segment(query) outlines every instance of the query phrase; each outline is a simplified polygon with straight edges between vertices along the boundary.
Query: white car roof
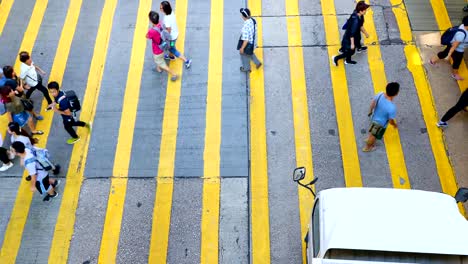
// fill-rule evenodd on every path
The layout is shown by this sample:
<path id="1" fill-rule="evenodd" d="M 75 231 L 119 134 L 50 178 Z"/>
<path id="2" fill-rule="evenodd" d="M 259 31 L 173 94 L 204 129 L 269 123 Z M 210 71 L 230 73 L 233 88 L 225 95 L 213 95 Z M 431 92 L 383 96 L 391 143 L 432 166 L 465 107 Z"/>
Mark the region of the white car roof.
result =
<path id="1" fill-rule="evenodd" d="M 321 191 L 318 196 L 321 201 L 320 209 L 323 227 L 321 251 L 325 253 L 330 248 L 422 253 L 461 255 L 468 255 L 468 222 L 460 213 L 453 197 L 441 193 L 413 190 L 374 188 L 335 188 Z"/>

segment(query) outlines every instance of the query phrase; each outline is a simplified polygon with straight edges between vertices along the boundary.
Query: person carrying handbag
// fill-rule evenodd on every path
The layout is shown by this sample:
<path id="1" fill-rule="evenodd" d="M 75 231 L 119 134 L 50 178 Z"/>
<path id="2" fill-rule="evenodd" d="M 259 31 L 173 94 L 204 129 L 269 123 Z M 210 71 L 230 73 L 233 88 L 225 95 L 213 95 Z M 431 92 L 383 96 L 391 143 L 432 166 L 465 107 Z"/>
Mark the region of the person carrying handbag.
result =
<path id="1" fill-rule="evenodd" d="M 364 153 L 365 152 L 370 152 L 375 150 L 375 145 L 376 139 L 381 140 L 384 134 L 389 123 L 396 128 L 398 127 L 395 119 L 396 113 L 396 107 L 393 102 L 394 98 L 398 95 L 400 86 L 398 82 L 392 82 L 387 84 L 385 93 L 379 93 L 372 99 L 370 107 L 368 116 L 371 117 L 371 124 L 370 124 L 368 137 L 366 140 L 366 146 L 362 149 Z"/>
<path id="2" fill-rule="evenodd" d="M 257 28 L 255 19 L 252 18 L 250 10 L 246 8 L 241 8 L 240 11 L 243 21 L 244 19 L 244 24 L 242 28 L 241 35 L 239 39 L 237 48 L 240 54 L 241 60 L 243 66 L 240 67 L 240 71 L 245 72 L 251 72 L 250 65 L 251 59 L 255 64 L 257 69 L 261 67 L 262 63 L 259 61 L 254 52 L 256 45 L 256 30 Z"/>

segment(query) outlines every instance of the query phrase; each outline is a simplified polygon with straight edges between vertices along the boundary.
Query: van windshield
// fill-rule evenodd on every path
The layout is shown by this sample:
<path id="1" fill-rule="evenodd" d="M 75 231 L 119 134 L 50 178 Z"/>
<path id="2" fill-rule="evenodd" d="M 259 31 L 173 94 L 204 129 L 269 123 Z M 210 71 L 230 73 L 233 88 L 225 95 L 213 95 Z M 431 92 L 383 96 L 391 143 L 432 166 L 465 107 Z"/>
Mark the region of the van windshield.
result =
<path id="1" fill-rule="evenodd" d="M 349 260 L 368 261 L 407 263 L 439 264 L 442 263 L 465 263 L 468 261 L 468 257 L 464 256 L 434 254 L 413 253 L 383 251 L 361 250 L 339 249 L 329 249 L 325 255 L 325 259 Z"/>

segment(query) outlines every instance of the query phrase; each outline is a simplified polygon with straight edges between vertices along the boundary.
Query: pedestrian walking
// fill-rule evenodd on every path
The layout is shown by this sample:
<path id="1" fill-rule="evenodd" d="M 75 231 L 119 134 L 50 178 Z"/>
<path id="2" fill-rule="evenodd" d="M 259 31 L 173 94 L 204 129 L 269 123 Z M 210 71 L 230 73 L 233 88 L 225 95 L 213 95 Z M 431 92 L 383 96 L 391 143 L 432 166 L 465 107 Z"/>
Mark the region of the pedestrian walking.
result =
<path id="1" fill-rule="evenodd" d="M 21 79 L 17 77 L 12 66 L 7 65 L 3 67 L 4 78 L 5 78 L 3 83 L 1 79 L 0 81 L 0 86 L 2 85 L 9 86 L 22 101 L 26 111 L 28 111 L 34 119 L 39 120 L 43 120 L 43 117 L 39 114 L 34 111 L 34 105 L 31 99 L 27 99 L 24 90 L 23 83 Z"/>
<path id="2" fill-rule="evenodd" d="M 3 163 L 1 167 L 0 168 L 0 172 L 6 171 L 7 170 L 14 166 L 13 162 L 10 160 L 14 159 L 14 154 L 12 158 L 10 155 L 10 151 L 3 147 L 0 147 L 0 161 Z M 0 146 L 4 145 L 3 144 L 3 139 L 1 133 L 0 135 Z"/>
<path id="3" fill-rule="evenodd" d="M 21 63 L 20 68 L 21 69 L 20 74 L 20 78 L 27 84 L 23 87 L 27 90 L 26 93 L 26 98 L 29 99 L 32 93 L 37 89 L 43 93 L 45 99 L 47 100 L 48 104 L 46 111 L 51 110 L 50 105 L 53 103 L 47 89 L 43 86 L 42 81 L 42 76 L 36 72 L 39 71 L 43 75 L 47 74 L 39 66 L 35 65 L 31 57 L 27 51 L 23 51 L 19 53 L 19 58 Z"/>
<path id="4" fill-rule="evenodd" d="M 448 121 L 459 112 L 463 110 L 464 108 L 468 107 L 468 89 L 466 89 L 461 95 L 457 103 L 446 112 L 441 119 L 437 124 L 438 127 L 447 127 L 448 125 L 447 121 Z"/>
<path id="5" fill-rule="evenodd" d="M 398 127 L 395 119 L 396 113 L 396 107 L 393 102 L 394 98 L 398 95 L 400 86 L 398 82 L 392 82 L 387 84 L 385 93 L 383 92 L 378 94 L 372 99 L 370 107 L 368 116 L 371 117 L 371 122 L 368 137 L 366 141 L 366 145 L 363 149 L 364 152 L 369 152 L 375 150 L 375 143 L 376 139 L 381 140 L 384 134 L 389 123 L 396 128 Z"/>
<path id="6" fill-rule="evenodd" d="M 163 23 L 166 29 L 170 34 L 171 38 L 169 46 L 169 55 L 165 55 L 165 59 L 169 59 L 174 60 L 176 57 L 180 59 L 184 62 L 186 68 L 190 68 L 191 64 L 192 64 L 192 60 L 187 58 L 176 49 L 176 43 L 179 33 L 176 21 L 175 15 L 169 2 L 167 1 L 162 1 L 160 5 L 160 9 L 165 15 L 163 21 Z"/>
<path id="7" fill-rule="evenodd" d="M 18 141 L 22 142 L 27 148 L 31 147 L 39 141 L 35 138 L 31 137 L 26 131 L 21 129 L 21 128 L 17 122 L 10 122 L 8 125 L 8 132 L 11 136 L 11 143 Z M 11 159 L 15 158 L 13 157 L 15 156 L 10 156 Z"/>
<path id="8" fill-rule="evenodd" d="M 450 31 L 453 35 L 446 35 L 451 37 L 444 50 L 440 52 L 429 60 L 430 65 L 434 65 L 441 60 L 449 61 L 452 57 L 452 72 L 451 77 L 457 80 L 463 80 L 464 78 L 459 75 L 459 68 L 463 59 L 464 55 L 464 50 L 467 44 L 468 34 L 468 16 L 465 16 L 462 21 L 462 24 L 453 30 L 448 29 L 441 37 L 441 43 L 444 44 L 444 34 Z"/>
<path id="9" fill-rule="evenodd" d="M 167 45 L 167 43 L 162 43 L 161 35 L 163 31 L 163 26 L 159 22 L 159 14 L 154 11 L 150 11 L 149 15 L 149 19 L 153 26 L 147 31 L 146 38 L 151 39 L 152 43 L 153 58 L 156 65 L 156 71 L 160 72 L 165 71 L 171 76 L 171 80 L 174 81 L 178 79 L 177 74 L 168 67 L 165 61 L 164 56 L 164 50 L 159 45 Z"/>
<path id="10" fill-rule="evenodd" d="M 28 125 L 33 135 L 42 135 L 45 133 L 40 130 L 36 130 L 36 127 L 32 119 L 32 116 L 26 111 L 23 103 L 20 98 L 18 98 L 13 90 L 8 86 L 2 86 L 0 89 L 0 94 L 2 98 L 2 102 L 4 103 L 6 107 L 7 115 L 9 122 L 16 122 L 22 127 Z"/>
<path id="11" fill-rule="evenodd" d="M 55 99 L 55 103 L 53 109 L 57 113 L 58 113 L 62 116 L 64 127 L 71 137 L 67 140 L 67 144 L 73 144 L 77 142 L 81 139 L 77 134 L 73 127 L 76 126 L 86 127 L 90 133 L 91 129 L 91 125 L 80 120 L 76 120 L 71 110 L 71 106 L 69 100 L 63 91 L 61 91 L 57 82 L 53 81 L 48 84 L 48 88 L 50 92 Z"/>
<path id="12" fill-rule="evenodd" d="M 363 1 L 359 1 L 356 5 L 355 9 L 343 27 L 345 30 L 341 43 L 340 54 L 332 57 L 333 62 L 337 67 L 339 59 L 345 59 L 345 64 L 357 64 L 357 62 L 351 59 L 357 50 L 358 53 L 367 50 L 367 47 L 361 44 L 361 31 L 368 39 L 369 35 L 364 27 L 364 16 L 370 6 Z"/>
<path id="13" fill-rule="evenodd" d="M 37 155 L 34 155 L 34 150 L 27 148 L 22 142 L 18 141 L 12 144 L 12 147 L 15 151 L 16 155 L 20 157 L 22 163 L 27 170 L 29 174 L 28 179 L 30 178 L 31 186 L 31 191 L 33 192 L 36 190 L 42 195 L 44 196 L 43 201 L 47 201 L 58 196 L 58 192 L 55 190 L 60 183 L 60 180 L 54 179 L 50 179 L 48 171 L 42 167 L 38 160 Z"/>
<path id="14" fill-rule="evenodd" d="M 258 59 L 255 54 L 254 51 L 256 47 L 257 39 L 257 29 L 256 20 L 251 17 L 251 11 L 247 8 L 241 8 L 240 10 L 241 16 L 244 21 L 244 23 L 241 31 L 241 35 L 239 39 L 237 48 L 240 54 L 242 66 L 240 67 L 240 71 L 245 72 L 251 72 L 250 64 L 251 59 L 256 66 L 257 69 L 261 67 L 262 63 Z"/>

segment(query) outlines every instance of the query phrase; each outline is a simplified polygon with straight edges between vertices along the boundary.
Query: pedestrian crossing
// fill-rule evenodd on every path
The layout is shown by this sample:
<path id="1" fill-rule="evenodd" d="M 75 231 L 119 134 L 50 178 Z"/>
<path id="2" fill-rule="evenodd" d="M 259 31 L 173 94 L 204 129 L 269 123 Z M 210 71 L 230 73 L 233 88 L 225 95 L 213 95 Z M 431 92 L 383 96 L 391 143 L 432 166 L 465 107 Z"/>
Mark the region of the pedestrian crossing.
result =
<path id="1" fill-rule="evenodd" d="M 0 199 L 0 263 L 305 263 L 305 245 L 303 241 L 313 204 L 312 194 L 292 182 L 290 175 L 294 167 L 306 166 L 308 182 L 318 176 L 317 190 L 335 187 L 388 187 L 440 191 L 453 195 L 457 189 L 456 177 L 447 151 L 442 131 L 435 126 L 438 116 L 421 52 L 416 46 L 404 2 L 393 0 L 372 7 L 366 15 L 365 26 L 371 37 L 362 39 L 369 48 L 367 53 L 355 55 L 359 63 L 355 66 L 333 65 L 329 58 L 338 53 L 342 33 L 340 29 L 354 7 L 354 2 L 317 0 L 272 2 L 268 0 L 252 0 L 247 3 L 258 23 L 258 48 L 255 53 L 264 66 L 251 72 L 249 79 L 238 70 L 239 59 L 235 48 L 242 22 L 238 9 L 246 4 L 242 1 L 172 0 L 179 30 L 177 50 L 194 58 L 193 68 L 185 69 L 181 60 L 170 61 L 170 66 L 182 79 L 174 82 L 155 72 L 146 35 L 149 10 L 159 10 L 159 2 L 146 0 L 134 1 L 101 0 L 97 1 L 69 0 L 58 3 L 45 0 L 3 0 L 0 5 L 0 41 L 5 47 L 0 53 L 3 65 L 15 62 L 15 71 L 20 72 L 16 54 L 22 50 L 32 51 L 33 60 L 49 73 L 45 79 L 56 81 L 80 94 L 82 106 L 79 119 L 95 124 L 91 134 L 85 129 L 77 129 L 82 139 L 72 146 L 67 146 L 60 118 L 44 111 L 46 103 L 35 105 L 44 117 L 36 126 L 46 134 L 40 138 L 39 147 L 47 147 L 64 169 L 59 176 L 64 179 L 59 198 L 47 204 L 29 190 L 29 182 L 20 179 L 27 176 L 16 160 L 14 168 L 0 175 L 5 182 Z M 378 150 L 371 154 L 360 151 L 366 133 L 368 104 L 372 95 L 382 91 L 389 80 L 400 82 L 403 88 L 397 100 L 399 129 L 389 127 Z M 451 25 L 443 1 L 430 0 L 440 32 Z M 384 13 L 396 22 L 393 32 L 383 30 L 386 21 L 379 19 Z M 399 42 L 384 44 L 390 34 L 398 34 Z M 0 116 L 0 127 L 7 127 L 8 119 Z M 459 73 L 466 76 L 466 66 L 464 62 Z M 458 86 L 463 91 L 467 81 L 459 81 Z M 17 18 L 27 11 L 24 23 Z M 1 129 L 3 139 L 7 138 L 6 129 Z"/>

